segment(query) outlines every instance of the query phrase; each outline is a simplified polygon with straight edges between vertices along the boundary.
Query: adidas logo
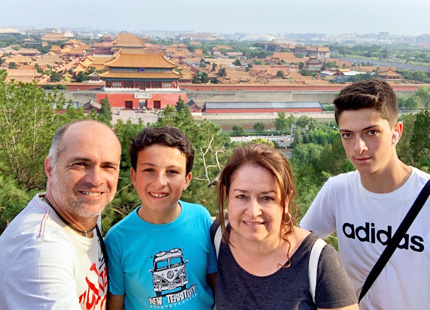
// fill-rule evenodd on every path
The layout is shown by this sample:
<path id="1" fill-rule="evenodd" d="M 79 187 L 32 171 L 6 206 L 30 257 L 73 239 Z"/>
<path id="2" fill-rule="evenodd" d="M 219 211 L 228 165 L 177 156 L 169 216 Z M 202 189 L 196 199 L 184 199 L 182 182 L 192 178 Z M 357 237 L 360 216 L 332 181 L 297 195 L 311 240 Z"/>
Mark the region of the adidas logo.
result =
<path id="1" fill-rule="evenodd" d="M 342 232 L 347 238 L 360 240 L 358 241 L 363 242 L 369 242 L 373 244 L 378 242 L 386 246 L 392 237 L 393 233 L 392 226 L 387 226 L 386 230 L 382 229 L 376 230 L 374 223 L 366 222 L 364 226 L 359 226 L 355 227 L 353 223 L 344 223 L 342 227 Z M 424 245 L 424 239 L 420 236 L 410 236 L 409 234 L 405 234 L 398 246 L 399 249 L 412 250 L 418 252 L 423 252 L 425 248 Z"/>

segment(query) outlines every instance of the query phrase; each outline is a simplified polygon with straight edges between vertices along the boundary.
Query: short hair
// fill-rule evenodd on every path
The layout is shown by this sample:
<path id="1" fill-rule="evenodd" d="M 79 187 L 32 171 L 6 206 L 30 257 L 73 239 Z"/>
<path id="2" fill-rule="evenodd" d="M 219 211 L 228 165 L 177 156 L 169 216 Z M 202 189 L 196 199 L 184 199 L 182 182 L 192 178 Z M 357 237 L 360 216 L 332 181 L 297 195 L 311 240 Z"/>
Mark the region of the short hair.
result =
<path id="1" fill-rule="evenodd" d="M 190 173 L 192 169 L 194 160 L 194 150 L 190 141 L 178 128 L 167 126 L 165 127 L 148 127 L 141 131 L 132 142 L 129 153 L 130 155 L 132 168 L 136 171 L 137 165 L 138 152 L 155 144 L 162 145 L 178 149 L 186 158 L 186 176 Z"/>
<path id="2" fill-rule="evenodd" d="M 367 108 L 374 109 L 379 112 L 380 116 L 388 121 L 393 127 L 398 119 L 398 108 L 396 96 L 391 86 L 385 82 L 374 79 L 373 79 L 356 82 L 342 89 L 338 96 L 334 101 L 335 109 L 335 118 L 338 125 L 339 123 L 339 118 L 344 111 L 351 110 L 358 110 Z"/>
<path id="3" fill-rule="evenodd" d="M 291 220 L 285 222 L 283 218 L 281 222 L 281 238 L 288 242 L 287 236 L 293 232 L 293 227 L 299 212 L 296 204 L 295 199 L 291 198 L 288 207 L 285 202 L 292 191 L 296 196 L 295 186 L 290 163 L 284 154 L 279 150 L 264 144 L 248 144 L 233 149 L 233 154 L 229 159 L 220 176 L 217 186 L 217 193 L 218 217 L 223 233 L 223 238 L 229 243 L 229 234 L 225 226 L 225 221 L 226 217 L 225 213 L 226 203 L 232 181 L 237 171 L 244 165 L 253 165 L 265 168 L 274 176 L 275 181 L 279 185 L 281 200 L 281 206 L 284 214 L 286 207 L 289 211 Z"/>
<path id="4" fill-rule="evenodd" d="M 108 126 L 105 124 L 101 122 L 93 120 L 84 119 L 82 120 L 76 120 L 66 124 L 58 128 L 55 133 L 52 140 L 48 155 L 49 159 L 50 157 L 51 159 L 52 164 L 55 168 L 58 157 L 62 150 L 60 149 L 61 141 L 68 128 L 77 123 L 90 122 L 96 123 L 104 126 L 107 128 L 109 128 L 112 132 L 116 136 L 115 132 Z"/>

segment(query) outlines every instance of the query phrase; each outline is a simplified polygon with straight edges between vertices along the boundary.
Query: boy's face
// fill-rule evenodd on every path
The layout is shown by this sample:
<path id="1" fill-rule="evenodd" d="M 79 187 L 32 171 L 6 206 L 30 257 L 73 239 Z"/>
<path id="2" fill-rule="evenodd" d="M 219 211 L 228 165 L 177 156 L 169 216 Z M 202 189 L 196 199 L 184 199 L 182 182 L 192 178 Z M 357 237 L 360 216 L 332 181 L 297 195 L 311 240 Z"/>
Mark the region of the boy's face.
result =
<path id="1" fill-rule="evenodd" d="M 172 221 L 180 214 L 180 207 L 178 203 L 182 193 L 188 186 L 192 177 L 191 172 L 186 176 L 186 157 L 178 149 L 158 144 L 155 144 L 137 153 L 137 160 L 136 171 L 131 167 L 131 178 L 134 186 L 142 203 L 142 207 L 139 215 L 145 220 L 152 223 L 157 224 L 167 223 Z"/>
<path id="2" fill-rule="evenodd" d="M 340 116 L 339 121 L 339 129 L 346 154 L 348 158 L 362 176 L 364 174 L 382 173 L 391 167 L 389 166 L 393 164 L 397 158 L 394 141 L 395 136 L 394 131 L 398 132 L 400 138 L 402 131 L 402 123 L 397 123 L 393 128 L 386 119 L 383 119 L 377 111 L 370 108 L 365 109 L 344 111 Z"/>

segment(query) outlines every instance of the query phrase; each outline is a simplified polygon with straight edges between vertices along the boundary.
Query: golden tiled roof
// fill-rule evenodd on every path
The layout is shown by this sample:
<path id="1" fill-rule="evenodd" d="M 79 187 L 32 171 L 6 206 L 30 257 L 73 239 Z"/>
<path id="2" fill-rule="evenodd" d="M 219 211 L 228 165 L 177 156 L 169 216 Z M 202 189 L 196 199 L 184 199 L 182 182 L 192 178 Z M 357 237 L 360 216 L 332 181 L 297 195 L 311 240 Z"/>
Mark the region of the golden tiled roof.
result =
<path id="1" fill-rule="evenodd" d="M 173 69 L 177 66 L 165 59 L 162 55 L 158 54 L 128 54 L 120 52 L 117 58 L 105 64 L 106 66 L 110 67 L 114 67 L 119 68 L 117 67 L 130 68 L 154 68 Z"/>
<path id="2" fill-rule="evenodd" d="M 105 78 L 132 79 L 178 79 L 180 78 L 179 74 L 175 74 L 175 73 L 170 71 L 168 72 L 153 72 L 149 71 L 139 72 L 109 71 L 100 75 L 101 78 Z"/>

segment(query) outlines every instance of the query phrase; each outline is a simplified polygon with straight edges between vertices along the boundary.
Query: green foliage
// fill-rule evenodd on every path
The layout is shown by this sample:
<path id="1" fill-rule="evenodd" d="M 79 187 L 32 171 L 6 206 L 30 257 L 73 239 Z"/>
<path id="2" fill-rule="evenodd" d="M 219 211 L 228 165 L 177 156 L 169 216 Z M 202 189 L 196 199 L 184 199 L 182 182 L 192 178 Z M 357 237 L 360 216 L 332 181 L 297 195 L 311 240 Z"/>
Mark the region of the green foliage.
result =
<path id="1" fill-rule="evenodd" d="M 278 70 L 280 71 L 277 71 L 276 76 L 277 77 L 284 78 L 284 72 L 282 70 Z"/>
<path id="2" fill-rule="evenodd" d="M 374 78 L 374 75 L 371 73 L 365 73 L 361 74 L 358 74 L 350 77 L 350 82 L 355 82 L 364 80 L 368 80 Z"/>
<path id="3" fill-rule="evenodd" d="M 243 127 L 239 125 L 236 125 L 232 127 L 233 132 L 236 134 L 240 134 L 244 132 L 244 128 Z"/>
<path id="4" fill-rule="evenodd" d="M 413 131 L 412 136 L 410 142 L 410 150 L 414 164 L 427 172 L 430 171 L 430 112 L 429 110 L 424 110 L 415 115 L 415 119 Z"/>
<path id="5" fill-rule="evenodd" d="M 226 69 L 227 68 L 224 67 L 220 68 L 217 74 L 218 76 L 222 77 L 226 76 Z"/>
<path id="6" fill-rule="evenodd" d="M 57 128 L 69 119 L 67 113 L 63 115 L 53 113 L 53 104 L 62 108 L 66 103 L 64 97 L 55 91 L 47 93 L 35 83 L 15 83 L 17 82 L 5 83 L 5 75 L 4 71 L 0 76 L 0 171 L 2 175 L 7 175 L 13 178 L 19 186 L 25 190 L 36 188 L 44 188 L 46 181 L 44 171 L 44 159 L 47 154 L 53 134 Z"/>
<path id="7" fill-rule="evenodd" d="M 418 107 L 420 103 L 420 100 L 417 95 L 413 95 L 406 100 L 406 104 L 405 105 L 406 109 L 411 110 L 416 110 Z"/>
<path id="8" fill-rule="evenodd" d="M 264 132 L 265 128 L 265 127 L 264 123 L 260 122 L 256 122 L 258 123 L 254 124 L 253 129 L 258 132 Z"/>
<path id="9" fill-rule="evenodd" d="M 184 101 L 181 97 L 180 95 L 178 101 L 176 104 L 176 110 L 177 112 L 181 112 L 185 107 L 185 103 Z"/>
<path id="10" fill-rule="evenodd" d="M 398 73 L 402 74 L 402 75 L 405 80 L 409 80 L 427 83 L 430 83 L 430 72 L 418 71 L 401 70 L 397 70 Z"/>
<path id="11" fill-rule="evenodd" d="M 179 128 L 190 140 L 195 150 L 194 166 L 192 171 L 193 178 L 189 187 L 183 194 L 181 199 L 191 202 L 199 203 L 203 205 L 214 215 L 216 211 L 216 196 L 212 189 L 208 189 L 208 185 L 213 181 L 223 167 L 222 164 L 228 159 L 229 151 L 224 147 L 229 141 L 228 137 L 222 133 L 221 129 L 216 125 L 205 120 L 198 123 L 194 121 L 192 115 L 186 111 L 188 107 L 180 112 L 176 112 L 173 107 L 168 106 L 159 116 L 156 127 L 167 126 L 173 126 Z"/>
<path id="12" fill-rule="evenodd" d="M 429 108 L 430 100 L 430 87 L 419 87 L 415 95 L 420 98 L 421 103 L 426 109 Z"/>
<path id="13" fill-rule="evenodd" d="M 192 83 L 197 84 L 207 84 L 209 82 L 209 78 L 207 73 L 203 71 L 196 73 L 193 78 Z"/>
<path id="14" fill-rule="evenodd" d="M 242 64 L 239 59 L 237 59 L 232 63 L 236 66 L 242 66 Z"/>
<path id="15" fill-rule="evenodd" d="M 18 67 L 16 63 L 14 62 L 10 62 L 8 66 L 9 69 L 17 69 Z"/>
<path id="16" fill-rule="evenodd" d="M 250 143 L 263 144 L 265 144 L 271 147 L 275 147 L 275 143 L 266 139 L 262 138 L 255 138 L 257 139 L 253 139 Z"/>
<path id="17" fill-rule="evenodd" d="M 399 94 L 395 96 L 397 96 L 397 103 L 399 111 L 401 109 L 405 109 L 406 107 L 406 100 L 407 100 L 403 95 Z"/>
<path id="18" fill-rule="evenodd" d="M 275 120 L 274 124 L 277 131 L 280 132 L 284 133 L 289 127 L 288 120 L 287 120 L 285 111 L 280 111 L 279 113 L 278 111 L 278 116 Z"/>
<path id="19" fill-rule="evenodd" d="M 53 71 L 50 76 L 51 83 L 52 82 L 60 82 L 62 78 L 61 74 L 60 74 L 57 72 Z"/>
<path id="20" fill-rule="evenodd" d="M 10 222 L 28 203 L 35 194 L 35 191 L 26 191 L 22 189 L 18 186 L 13 178 L 0 175 L 0 184 L 3 184 L 0 187 L 0 235 L 6 227 Z"/>
<path id="21" fill-rule="evenodd" d="M 76 77 L 76 82 L 82 82 L 90 79 L 88 74 L 81 72 L 80 71 Z"/>
<path id="22" fill-rule="evenodd" d="M 112 113 L 109 100 L 107 95 L 106 94 L 105 98 L 100 100 L 101 108 L 99 112 L 98 113 L 98 120 L 105 123 L 109 125 L 111 123 L 112 119 Z"/>
<path id="23" fill-rule="evenodd" d="M 138 206 L 140 205 L 140 200 L 132 184 L 130 177 L 131 160 L 129 154 L 130 147 L 133 140 L 141 130 L 142 131 L 145 127 L 139 118 L 137 125 L 128 120 L 125 124 L 121 119 L 112 127 L 121 143 L 122 152 L 121 157 L 121 166 L 119 179 L 116 196 L 115 197 L 111 204 L 106 207 L 103 213 L 102 224 L 103 229 L 106 233 L 109 229 L 109 228 L 128 214 Z"/>

